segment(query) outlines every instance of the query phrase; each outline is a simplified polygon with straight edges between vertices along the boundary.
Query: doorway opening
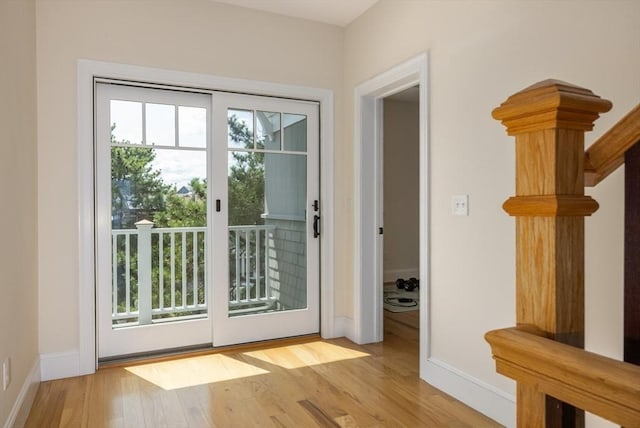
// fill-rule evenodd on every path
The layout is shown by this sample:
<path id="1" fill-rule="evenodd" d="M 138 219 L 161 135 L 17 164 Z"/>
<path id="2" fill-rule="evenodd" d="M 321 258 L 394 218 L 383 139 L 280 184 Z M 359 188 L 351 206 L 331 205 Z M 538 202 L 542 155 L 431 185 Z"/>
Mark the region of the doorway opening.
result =
<path id="1" fill-rule="evenodd" d="M 354 157 L 356 198 L 355 203 L 355 218 L 358 224 L 355 229 L 354 274 L 354 318 L 352 340 L 360 344 L 383 341 L 383 251 L 383 195 L 383 124 L 384 98 L 418 86 L 418 166 L 418 227 L 412 232 L 419 237 L 418 252 L 419 310 L 419 340 L 420 376 L 424 379 L 429 355 L 429 309 L 428 305 L 429 277 L 428 224 L 429 226 L 427 99 L 427 54 L 422 54 L 399 65 L 359 85 L 355 91 L 355 136 Z"/>
<path id="2" fill-rule="evenodd" d="M 419 243 L 419 236 L 416 232 L 419 228 L 419 85 L 383 98 L 382 129 L 382 150 L 383 180 L 381 201 L 383 214 L 383 313 L 383 340 L 417 345 L 419 337 L 420 294 Z"/>

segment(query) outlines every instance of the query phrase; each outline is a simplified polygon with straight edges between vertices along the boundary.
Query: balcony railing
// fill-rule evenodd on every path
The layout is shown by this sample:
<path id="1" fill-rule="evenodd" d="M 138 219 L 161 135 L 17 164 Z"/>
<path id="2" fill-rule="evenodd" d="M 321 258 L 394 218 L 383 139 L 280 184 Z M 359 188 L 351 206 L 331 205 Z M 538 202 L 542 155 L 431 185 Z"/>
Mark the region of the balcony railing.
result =
<path id="1" fill-rule="evenodd" d="M 270 241 L 276 228 L 272 225 L 251 225 L 249 226 L 229 226 L 229 259 L 230 275 L 229 282 L 230 286 L 229 300 L 230 316 L 272 309 L 277 302 L 271 284 L 271 277 L 268 273 Z"/>
<path id="2" fill-rule="evenodd" d="M 152 228 L 154 223 L 144 220 L 136 224 L 136 229 L 112 230 L 112 320 L 114 327 L 120 327 L 205 317 L 208 311 L 207 278 L 207 233 L 205 227 Z M 268 310 L 277 305 L 268 274 L 269 240 L 276 227 L 269 225 L 229 226 L 229 312 L 231 316 Z"/>

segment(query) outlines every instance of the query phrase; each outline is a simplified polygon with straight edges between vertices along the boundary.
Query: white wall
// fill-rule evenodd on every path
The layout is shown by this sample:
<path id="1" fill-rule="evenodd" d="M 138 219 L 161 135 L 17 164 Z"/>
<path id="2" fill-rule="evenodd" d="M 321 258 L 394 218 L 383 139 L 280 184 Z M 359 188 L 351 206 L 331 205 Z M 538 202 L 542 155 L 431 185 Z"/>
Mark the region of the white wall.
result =
<path id="1" fill-rule="evenodd" d="M 383 260 L 385 281 L 392 281 L 400 277 L 419 276 L 419 225 L 418 221 L 419 205 L 419 102 L 398 101 L 385 98 L 383 110 L 384 190 L 383 206 L 384 218 L 384 241 Z"/>
<path id="2" fill-rule="evenodd" d="M 41 243 L 38 254 L 40 300 L 48 303 L 40 308 L 40 350 L 42 354 L 75 353 L 78 347 L 78 265 L 76 95 L 76 66 L 79 58 L 130 64 L 232 77 L 334 89 L 337 136 L 341 134 L 341 114 L 342 54 L 343 30 L 338 27 L 294 19 L 220 4 L 206 0 L 168 1 L 163 0 L 93 1 L 40 0 L 37 4 L 38 115 L 39 207 L 38 223 Z"/>
<path id="3" fill-rule="evenodd" d="M 0 67 L 0 180 L 2 184 L 2 201 L 0 205 L 0 223 L 2 227 L 2 244 L 0 248 L 0 365 L 7 357 L 11 359 L 12 381 L 7 391 L 3 391 L 0 383 L 0 426 L 4 426 L 8 419 L 15 420 L 16 414 L 11 412 L 18 403 L 23 385 L 28 384 L 32 368 L 37 366 L 38 346 L 37 243 L 37 207 L 36 104 L 35 3 L 30 0 L 0 0 L 0 56 L 2 63 Z"/>
<path id="4" fill-rule="evenodd" d="M 514 142 L 491 116 L 491 111 L 513 93 L 543 79 L 556 78 L 584 86 L 615 103 L 612 111 L 599 120 L 595 131 L 586 136 L 590 143 L 639 101 L 640 92 L 640 3 L 629 1 L 481 1 L 404 1 L 382 0 L 347 28 L 345 39 L 345 140 L 353 139 L 353 90 L 358 84 L 422 52 L 429 51 L 431 223 L 431 260 L 430 285 L 431 357 L 499 390 L 513 393 L 514 383 L 496 374 L 489 348 L 482 336 L 488 330 L 514 325 L 514 221 L 500 209 L 503 201 L 514 193 Z M 617 356 L 621 349 L 622 221 L 621 173 L 616 173 L 597 189 L 589 191 L 603 208 L 587 221 L 587 346 Z M 337 205 L 351 213 L 353 145 L 337 146 L 338 178 L 343 192 L 337 195 Z M 470 194 L 470 217 L 453 217 L 450 212 L 450 197 L 455 194 Z M 337 270 L 347 271 L 353 243 L 348 241 Z M 346 305 L 352 301 L 352 293 L 345 288 L 342 298 Z"/>

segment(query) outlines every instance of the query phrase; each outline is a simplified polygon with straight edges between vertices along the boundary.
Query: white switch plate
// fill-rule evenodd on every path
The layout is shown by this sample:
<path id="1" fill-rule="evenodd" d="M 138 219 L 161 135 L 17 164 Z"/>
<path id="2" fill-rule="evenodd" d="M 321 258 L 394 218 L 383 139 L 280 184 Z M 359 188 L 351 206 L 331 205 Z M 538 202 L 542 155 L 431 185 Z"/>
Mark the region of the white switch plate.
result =
<path id="1" fill-rule="evenodd" d="M 3 389 L 5 392 L 8 388 L 11 382 L 11 362 L 9 358 L 7 357 L 3 362 L 2 367 L 2 371 Z"/>
<path id="2" fill-rule="evenodd" d="M 452 198 L 452 215 L 469 216 L 469 195 L 454 195 Z"/>

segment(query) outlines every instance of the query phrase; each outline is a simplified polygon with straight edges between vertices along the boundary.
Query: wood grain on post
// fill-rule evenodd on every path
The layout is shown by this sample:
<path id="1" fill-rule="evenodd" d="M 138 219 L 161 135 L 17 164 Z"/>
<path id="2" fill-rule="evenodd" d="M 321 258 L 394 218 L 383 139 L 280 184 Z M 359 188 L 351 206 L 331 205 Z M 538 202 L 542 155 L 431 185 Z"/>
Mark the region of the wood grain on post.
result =
<path id="1" fill-rule="evenodd" d="M 584 217 L 597 211 L 598 205 L 591 197 L 584 195 L 584 132 L 593 129 L 593 122 L 603 113 L 611 109 L 611 103 L 595 95 L 589 90 L 556 80 L 545 80 L 510 97 L 499 107 L 493 111 L 493 117 L 503 122 L 508 134 L 516 137 L 516 195 L 505 202 L 504 209 L 516 219 L 516 324 L 534 326 L 556 341 L 582 348 L 584 344 Z M 551 426 L 584 426 L 584 412 L 545 395 L 536 388 L 519 383 L 517 390 L 518 427 Z"/>

